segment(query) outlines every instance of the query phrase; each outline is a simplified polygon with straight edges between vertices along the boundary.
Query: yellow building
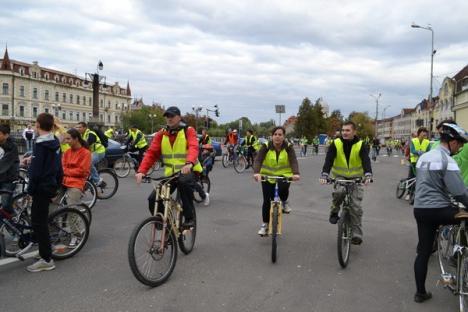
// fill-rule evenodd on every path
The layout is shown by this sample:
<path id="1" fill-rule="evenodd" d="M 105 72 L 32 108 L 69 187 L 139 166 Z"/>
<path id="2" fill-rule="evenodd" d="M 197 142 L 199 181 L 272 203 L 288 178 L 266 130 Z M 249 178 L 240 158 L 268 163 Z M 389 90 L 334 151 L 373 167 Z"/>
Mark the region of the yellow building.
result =
<path id="1" fill-rule="evenodd" d="M 468 130 L 468 64 L 460 72 L 456 74 L 453 78 L 455 82 L 454 102 L 453 111 L 454 109 L 455 121 L 463 128 Z"/>
<path id="2" fill-rule="evenodd" d="M 40 113 L 45 112 L 53 114 L 60 119 L 65 126 L 71 127 L 80 121 L 88 122 L 92 116 L 92 83 L 75 75 L 39 66 L 37 62 L 30 64 L 10 59 L 6 48 L 3 58 L 0 62 L 0 118 L 0 123 L 9 123 L 13 130 L 23 129 L 27 124 L 31 124 Z M 106 126 L 119 126 L 121 119 L 121 114 L 129 109 L 131 101 L 131 92 L 128 82 L 126 88 L 121 88 L 117 82 L 113 85 L 101 85 L 99 94 L 100 104 L 99 120 Z"/>
<path id="3" fill-rule="evenodd" d="M 453 79 L 447 76 L 443 81 L 441 87 L 439 91 L 439 99 L 436 103 L 434 108 L 433 115 L 435 125 L 438 125 L 441 121 L 450 119 L 454 119 L 454 115 L 453 110 L 454 99 L 455 83 Z"/>

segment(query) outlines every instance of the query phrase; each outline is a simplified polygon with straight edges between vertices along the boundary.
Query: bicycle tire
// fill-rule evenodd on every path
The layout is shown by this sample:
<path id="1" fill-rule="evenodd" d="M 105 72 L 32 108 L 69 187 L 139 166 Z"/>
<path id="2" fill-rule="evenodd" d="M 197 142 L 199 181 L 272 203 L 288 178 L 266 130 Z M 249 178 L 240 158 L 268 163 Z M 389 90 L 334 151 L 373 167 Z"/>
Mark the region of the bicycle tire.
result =
<path id="1" fill-rule="evenodd" d="M 28 242 L 25 241 L 13 231 L 8 228 L 4 223 L 0 227 L 0 233 L 3 237 L 4 247 L 4 252 L 6 257 L 15 257 L 17 253 L 27 246 Z M 29 217 L 26 212 L 22 212 L 19 216 L 16 222 L 22 225 L 27 227 L 31 227 L 31 222 Z M 21 235 L 25 234 L 25 230 L 23 230 Z M 32 235 L 32 228 L 29 230 Z"/>
<path id="2" fill-rule="evenodd" d="M 349 262 L 351 246 L 351 229 L 349 223 L 349 216 L 347 212 L 343 211 L 338 222 L 337 246 L 338 256 L 338 261 L 342 268 L 346 268 Z"/>
<path id="3" fill-rule="evenodd" d="M 441 272 L 441 274 L 447 273 L 449 269 L 448 260 L 449 262 L 452 252 L 453 248 L 452 239 L 451 241 L 452 235 L 452 230 L 451 226 L 443 226 L 439 227 L 437 237 L 437 245 L 438 261 Z"/>
<path id="4" fill-rule="evenodd" d="M 243 173 L 245 170 L 247 166 L 247 161 L 245 157 L 246 156 L 240 155 L 234 160 L 233 166 L 234 164 L 234 170 L 238 173 Z"/>
<path id="5" fill-rule="evenodd" d="M 271 257 L 271 261 L 276 264 L 277 258 L 277 241 L 278 221 L 279 207 L 278 203 L 274 203 L 272 207 L 273 210 L 272 215 L 272 220 L 269 222 L 272 222 L 272 244 Z"/>
<path id="6" fill-rule="evenodd" d="M 77 209 L 87 218 L 89 226 L 91 226 L 92 220 L 92 214 L 91 210 L 86 204 L 82 203 L 79 204 L 61 207 L 62 208 L 70 207 L 71 208 Z"/>
<path id="7" fill-rule="evenodd" d="M 195 223 L 195 225 L 193 229 L 189 230 L 190 234 L 186 236 L 182 230 L 178 238 L 178 244 L 180 249 L 183 253 L 187 255 L 192 252 L 193 248 L 194 248 L 197 230 L 197 222 L 195 208 L 193 211 L 193 219 Z M 179 226 L 183 225 L 184 220 L 183 213 L 179 213 Z M 189 237 L 187 240 L 187 236 Z"/>
<path id="8" fill-rule="evenodd" d="M 120 178 L 124 178 L 128 176 L 130 172 L 131 168 L 131 165 L 129 161 L 126 157 L 122 157 L 122 158 L 117 159 L 114 163 L 113 167 L 117 176 Z"/>
<path id="9" fill-rule="evenodd" d="M 396 192 L 396 196 L 399 200 L 400 199 L 404 196 L 406 192 L 406 188 L 404 182 L 407 179 L 401 179 L 397 185 Z"/>
<path id="10" fill-rule="evenodd" d="M 82 192 L 82 197 L 81 201 L 85 204 L 91 209 L 93 208 L 97 200 L 97 191 L 96 187 L 93 182 L 87 181 L 86 180 L 84 188 Z"/>
<path id="11" fill-rule="evenodd" d="M 113 169 L 102 169 L 98 171 L 99 176 L 103 179 L 103 182 L 101 186 L 96 186 L 96 190 L 97 190 L 96 194 L 97 198 L 102 199 L 108 199 L 115 195 L 118 189 L 119 185 L 118 177 Z"/>
<path id="12" fill-rule="evenodd" d="M 228 168 L 230 164 L 229 157 L 229 155 L 227 154 L 223 154 L 222 159 L 222 164 L 224 168 Z"/>
<path id="13" fill-rule="evenodd" d="M 166 248 L 171 248 L 170 255 L 170 261 L 168 267 L 159 278 L 153 278 L 148 275 L 147 270 L 142 271 L 137 262 L 137 258 L 140 259 L 142 255 L 136 255 L 135 250 L 141 233 L 147 224 L 154 223 L 151 234 L 154 235 L 154 229 L 160 231 L 164 228 L 160 216 L 153 216 L 148 218 L 147 218 L 135 227 L 130 237 L 128 249 L 128 258 L 131 271 L 137 280 L 143 284 L 152 287 L 156 287 L 166 282 L 174 270 L 177 259 L 177 242 L 173 232 L 169 226 L 165 228 L 167 237 Z M 160 256 L 160 254 L 153 254 L 149 252 L 157 252 L 157 248 L 154 248 L 154 242 L 150 242 L 152 247 L 148 250 L 145 250 L 149 255 L 148 261 L 152 259 L 156 261 Z M 164 251 L 162 256 L 168 252 Z"/>
<path id="14" fill-rule="evenodd" d="M 198 183 L 200 183 L 202 187 L 202 188 L 206 193 L 210 193 L 211 186 L 211 182 L 209 176 L 203 175 L 200 177 L 200 181 L 195 182 Z M 193 194 L 193 198 L 195 202 L 199 203 L 203 202 L 203 200 L 196 190 L 194 190 Z"/>
<path id="15" fill-rule="evenodd" d="M 458 287 L 458 294 L 459 298 L 460 312 L 468 312 L 468 295 L 465 294 L 468 293 L 468 259 L 464 251 L 462 255 L 458 254 L 459 259 L 458 260 Z"/>
<path id="16" fill-rule="evenodd" d="M 66 207 L 57 210 L 50 215 L 48 223 L 50 236 L 50 240 L 52 249 L 52 253 L 51 257 L 55 260 L 61 260 L 69 258 L 77 254 L 85 245 L 89 236 L 89 223 L 87 217 L 79 210 L 75 208 Z"/>

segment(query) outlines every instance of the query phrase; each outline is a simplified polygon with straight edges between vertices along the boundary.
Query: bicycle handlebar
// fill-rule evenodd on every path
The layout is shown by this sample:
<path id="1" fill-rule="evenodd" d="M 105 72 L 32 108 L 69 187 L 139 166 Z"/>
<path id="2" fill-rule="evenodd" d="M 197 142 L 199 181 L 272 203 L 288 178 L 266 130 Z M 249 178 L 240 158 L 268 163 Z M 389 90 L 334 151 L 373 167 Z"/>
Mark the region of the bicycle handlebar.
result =
<path id="1" fill-rule="evenodd" d="M 147 176 L 147 175 L 142 178 L 142 183 L 149 183 L 152 181 L 159 181 L 168 180 L 168 181 L 179 177 L 181 173 L 180 171 L 179 171 L 170 176 L 164 177 L 154 178 L 150 176 Z"/>
<path id="2" fill-rule="evenodd" d="M 270 179 L 279 180 L 287 182 L 291 182 L 293 181 L 292 177 L 277 176 L 261 175 L 261 180 L 262 182 L 266 181 Z"/>
<path id="3" fill-rule="evenodd" d="M 334 183 L 343 184 L 363 184 L 366 178 L 364 178 L 358 177 L 360 178 L 345 179 L 327 178 L 327 183 L 330 184 L 336 184 Z M 370 182 L 373 183 L 373 179 L 370 179 Z"/>

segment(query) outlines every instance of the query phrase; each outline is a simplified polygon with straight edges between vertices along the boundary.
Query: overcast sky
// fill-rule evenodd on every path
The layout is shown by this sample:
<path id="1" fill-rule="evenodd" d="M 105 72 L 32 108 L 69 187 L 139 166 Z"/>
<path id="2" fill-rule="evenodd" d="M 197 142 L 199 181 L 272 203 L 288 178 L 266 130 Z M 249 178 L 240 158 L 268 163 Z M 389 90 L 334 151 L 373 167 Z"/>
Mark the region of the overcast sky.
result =
<path id="1" fill-rule="evenodd" d="M 421 0 L 365 1 L 316 0 L 292 1 L 277 0 L 259 1 L 229 0 L 225 1 L 131 0 L 32 1 L 0 0 L 2 11 L 0 15 L 0 45 L 8 44 L 10 58 L 27 62 L 38 61 L 40 65 L 83 75 L 94 70 L 99 59 L 104 63 L 104 74 L 109 82 L 119 81 L 123 85 L 129 80 L 133 96 L 142 97 L 148 105 L 154 100 L 167 106 L 176 104 L 186 113 L 194 104 L 209 108 L 218 103 L 221 113 L 219 121 L 223 122 L 246 116 L 255 121 L 276 119 L 274 104 L 286 104 L 286 115 L 295 115 L 303 98 L 307 96 L 312 100 L 322 96 L 332 109 L 340 109 L 346 116 L 351 110 L 366 111 L 375 116 L 375 102 L 368 94 L 382 93 L 381 108 L 390 104 L 386 116 L 395 115 L 404 107 L 413 107 L 429 93 L 431 31 L 410 28 L 412 21 L 424 26 L 430 23 L 435 31 L 434 95 L 438 94 L 440 85 L 445 76 L 452 76 L 468 63 L 468 0 L 436 1 Z"/>

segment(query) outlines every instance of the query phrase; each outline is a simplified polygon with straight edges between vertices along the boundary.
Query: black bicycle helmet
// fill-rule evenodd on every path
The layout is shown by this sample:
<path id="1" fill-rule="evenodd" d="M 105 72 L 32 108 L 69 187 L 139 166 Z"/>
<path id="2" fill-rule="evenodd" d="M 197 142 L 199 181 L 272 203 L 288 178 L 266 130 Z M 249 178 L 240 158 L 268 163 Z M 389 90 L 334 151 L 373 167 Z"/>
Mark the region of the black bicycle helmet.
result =
<path id="1" fill-rule="evenodd" d="M 447 142 L 448 141 L 455 140 L 462 142 L 468 142 L 468 134 L 464 129 L 457 125 L 452 123 L 444 123 L 441 128 L 440 134 L 441 138 L 445 137 Z"/>

